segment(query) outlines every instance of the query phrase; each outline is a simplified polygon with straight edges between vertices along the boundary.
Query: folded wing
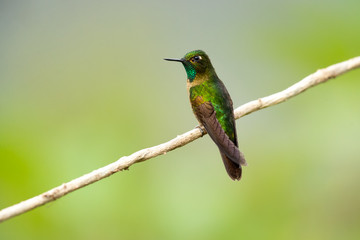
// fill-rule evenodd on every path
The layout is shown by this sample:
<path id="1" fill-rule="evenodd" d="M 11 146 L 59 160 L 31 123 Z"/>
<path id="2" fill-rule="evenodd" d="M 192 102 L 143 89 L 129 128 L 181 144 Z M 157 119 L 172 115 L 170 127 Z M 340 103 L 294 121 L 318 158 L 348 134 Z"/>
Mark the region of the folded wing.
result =
<path id="1" fill-rule="evenodd" d="M 204 126 L 209 135 L 219 148 L 225 167 L 230 177 L 234 180 L 239 180 L 241 177 L 241 165 L 246 165 L 245 159 L 243 155 L 235 144 L 228 136 L 223 129 L 220 124 L 216 117 L 216 112 L 213 106 L 210 102 L 205 102 L 200 104 L 196 110 L 196 114 L 201 122 Z"/>

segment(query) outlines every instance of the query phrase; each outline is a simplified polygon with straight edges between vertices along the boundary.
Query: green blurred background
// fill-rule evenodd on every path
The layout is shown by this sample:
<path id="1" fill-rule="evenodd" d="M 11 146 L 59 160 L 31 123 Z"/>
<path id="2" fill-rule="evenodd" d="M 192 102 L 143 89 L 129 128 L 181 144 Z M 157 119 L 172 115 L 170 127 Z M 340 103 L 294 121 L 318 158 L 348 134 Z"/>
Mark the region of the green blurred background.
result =
<path id="1" fill-rule="evenodd" d="M 197 1 L 12 1 L 0 1 L 0 209 L 32 197 L 141 149 L 167 141 L 197 125 L 189 104 L 185 86 L 186 75 L 182 65 L 163 61 L 164 57 L 181 57 L 190 50 L 203 49 L 209 54 L 220 78 L 225 82 L 236 106 L 284 89 L 318 69 L 359 55 L 360 31 L 359 1 L 225 1 L 221 2 Z M 360 125 L 360 70 L 356 70 L 308 91 L 285 103 L 251 114 L 237 121 L 240 146 L 250 164 L 243 170 L 243 180 L 234 183 L 227 175 L 216 147 L 207 136 L 175 151 L 132 167 L 47 205 L 0 224 L 0 239 L 360 239 L 360 150 L 359 145 Z"/>

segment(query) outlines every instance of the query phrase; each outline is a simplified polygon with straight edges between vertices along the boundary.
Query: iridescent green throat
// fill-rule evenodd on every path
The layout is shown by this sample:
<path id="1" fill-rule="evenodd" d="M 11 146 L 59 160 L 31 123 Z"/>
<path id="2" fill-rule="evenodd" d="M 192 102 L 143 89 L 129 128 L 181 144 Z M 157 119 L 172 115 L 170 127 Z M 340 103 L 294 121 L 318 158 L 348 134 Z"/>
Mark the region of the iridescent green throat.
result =
<path id="1" fill-rule="evenodd" d="M 196 75 L 196 71 L 192 64 L 190 63 L 183 63 L 184 66 L 187 74 L 187 76 L 190 82 L 191 82 L 195 79 Z"/>

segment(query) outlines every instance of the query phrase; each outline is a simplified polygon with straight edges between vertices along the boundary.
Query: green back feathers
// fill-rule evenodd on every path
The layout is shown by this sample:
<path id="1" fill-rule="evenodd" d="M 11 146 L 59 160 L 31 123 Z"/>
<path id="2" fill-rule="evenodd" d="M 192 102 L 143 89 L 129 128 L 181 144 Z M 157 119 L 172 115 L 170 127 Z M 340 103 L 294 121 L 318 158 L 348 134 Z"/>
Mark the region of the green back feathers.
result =
<path id="1" fill-rule="evenodd" d="M 200 95 L 204 102 L 211 102 L 213 106 L 216 113 L 216 117 L 221 125 L 225 132 L 229 137 L 232 141 L 236 141 L 235 136 L 234 128 L 235 130 L 233 115 L 230 113 L 233 111 L 232 107 L 231 100 L 223 84 L 217 77 L 210 78 L 201 84 L 193 87 L 189 89 L 189 95 L 191 104 L 193 108 L 197 108 L 200 103 L 195 102 L 195 99 Z"/>

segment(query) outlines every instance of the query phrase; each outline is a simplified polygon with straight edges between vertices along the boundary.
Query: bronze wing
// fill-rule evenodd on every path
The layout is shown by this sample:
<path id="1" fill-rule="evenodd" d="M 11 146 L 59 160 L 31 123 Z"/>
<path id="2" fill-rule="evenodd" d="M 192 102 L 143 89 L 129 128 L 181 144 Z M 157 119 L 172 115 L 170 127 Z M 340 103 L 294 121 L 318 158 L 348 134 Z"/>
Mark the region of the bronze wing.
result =
<path id="1" fill-rule="evenodd" d="M 226 169 L 230 177 L 234 180 L 239 180 L 241 177 L 241 165 L 246 165 L 245 159 L 243 155 L 238 148 L 234 143 L 227 135 L 221 126 L 219 122 L 216 117 L 216 112 L 211 102 L 204 102 L 196 108 L 195 112 L 200 122 L 202 123 L 209 135 L 219 148 L 221 155 L 223 161 Z"/>

